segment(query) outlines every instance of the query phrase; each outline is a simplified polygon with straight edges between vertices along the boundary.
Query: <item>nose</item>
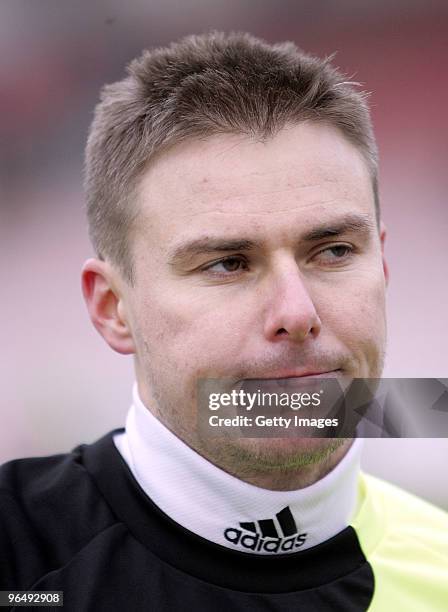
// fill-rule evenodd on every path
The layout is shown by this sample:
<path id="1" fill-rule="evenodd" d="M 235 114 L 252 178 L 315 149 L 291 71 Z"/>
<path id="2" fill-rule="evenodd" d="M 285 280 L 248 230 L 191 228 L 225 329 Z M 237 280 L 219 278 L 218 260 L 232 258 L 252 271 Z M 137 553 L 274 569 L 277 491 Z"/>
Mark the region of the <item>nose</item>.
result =
<path id="1" fill-rule="evenodd" d="M 287 340 L 297 342 L 303 342 L 308 339 L 317 337 L 321 330 L 322 325 L 310 292 L 306 285 L 306 280 L 302 276 L 296 262 L 273 273 L 268 291 L 267 308 L 265 316 L 265 335 L 267 339 L 274 342 Z"/>

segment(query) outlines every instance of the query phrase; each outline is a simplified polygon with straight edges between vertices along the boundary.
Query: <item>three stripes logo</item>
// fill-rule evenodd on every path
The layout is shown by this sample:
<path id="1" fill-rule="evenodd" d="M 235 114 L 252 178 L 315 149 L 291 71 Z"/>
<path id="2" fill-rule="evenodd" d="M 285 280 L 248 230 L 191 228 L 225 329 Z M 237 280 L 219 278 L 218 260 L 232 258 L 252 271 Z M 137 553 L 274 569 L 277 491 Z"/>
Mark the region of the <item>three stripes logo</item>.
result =
<path id="1" fill-rule="evenodd" d="M 224 534 L 226 540 L 237 546 L 241 546 L 255 552 L 264 551 L 273 553 L 280 552 L 287 552 L 300 547 L 305 543 L 307 537 L 307 533 L 303 533 L 299 534 L 294 518 L 289 507 L 287 506 L 276 514 L 274 519 L 262 519 L 255 522 L 239 522 L 240 528 L 229 528 L 225 529 Z"/>

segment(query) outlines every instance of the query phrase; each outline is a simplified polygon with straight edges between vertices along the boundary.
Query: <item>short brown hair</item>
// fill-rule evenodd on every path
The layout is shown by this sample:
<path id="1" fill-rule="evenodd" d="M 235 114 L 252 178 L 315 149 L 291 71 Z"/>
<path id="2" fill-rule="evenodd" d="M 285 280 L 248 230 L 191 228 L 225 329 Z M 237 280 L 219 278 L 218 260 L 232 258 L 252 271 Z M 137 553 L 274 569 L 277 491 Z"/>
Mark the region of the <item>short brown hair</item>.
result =
<path id="1" fill-rule="evenodd" d="M 189 138 L 201 138 L 220 133 L 240 133 L 265 138 L 274 135 L 287 124 L 309 120 L 329 123 L 338 128 L 364 155 L 371 173 L 377 218 L 379 222 L 377 178 L 377 150 L 364 93 L 357 91 L 356 85 L 330 64 L 331 58 L 321 59 L 305 53 L 290 42 L 271 45 L 246 33 L 225 34 L 213 32 L 205 35 L 189 36 L 167 47 L 144 52 L 128 66 L 126 78 L 103 88 L 91 127 L 86 150 L 85 183 L 90 237 L 99 257 L 108 258 L 120 267 L 126 278 L 132 283 L 132 256 L 129 245 L 130 234 L 138 212 L 135 197 L 138 179 L 152 157 L 166 147 Z"/>

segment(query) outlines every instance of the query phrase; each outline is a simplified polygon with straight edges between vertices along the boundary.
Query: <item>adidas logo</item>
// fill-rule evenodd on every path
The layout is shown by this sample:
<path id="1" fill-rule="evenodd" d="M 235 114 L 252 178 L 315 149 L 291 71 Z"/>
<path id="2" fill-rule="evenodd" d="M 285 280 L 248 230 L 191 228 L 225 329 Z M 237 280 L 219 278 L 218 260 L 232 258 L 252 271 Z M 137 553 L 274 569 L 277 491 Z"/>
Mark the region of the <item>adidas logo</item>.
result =
<path id="1" fill-rule="evenodd" d="M 237 546 L 238 545 L 256 552 L 260 551 L 273 552 L 286 552 L 302 546 L 306 542 L 307 533 L 303 533 L 299 534 L 294 518 L 289 507 L 287 506 L 275 515 L 275 519 L 264 519 L 253 522 L 239 522 L 241 529 L 235 528 L 229 528 L 225 529 L 224 534 L 226 540 Z"/>

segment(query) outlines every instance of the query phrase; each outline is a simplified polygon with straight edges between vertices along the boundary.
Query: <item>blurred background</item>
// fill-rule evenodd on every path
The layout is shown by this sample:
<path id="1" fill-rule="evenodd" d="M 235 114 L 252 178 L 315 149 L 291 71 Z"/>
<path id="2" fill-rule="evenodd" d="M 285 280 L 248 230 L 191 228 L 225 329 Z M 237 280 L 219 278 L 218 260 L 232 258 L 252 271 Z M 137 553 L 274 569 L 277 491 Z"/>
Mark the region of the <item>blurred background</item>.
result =
<path id="1" fill-rule="evenodd" d="M 82 155 L 87 132 L 101 85 L 122 78 L 126 64 L 144 48 L 163 45 L 184 35 L 211 30 L 246 30 L 271 42 L 291 40 L 308 51 L 322 56 L 337 52 L 334 62 L 371 93 L 370 103 L 381 156 L 381 194 L 383 217 L 388 228 L 387 254 L 391 275 L 388 297 L 389 344 L 385 377 L 448 377 L 448 292 L 447 117 L 448 3 L 443 0 L 370 0 L 144 0 L 79 2 L 74 0 L 4 0 L 0 5 L 0 279 L 2 316 L 0 462 L 16 457 L 62 452 L 122 425 L 131 399 L 132 359 L 113 353 L 90 325 L 80 291 L 80 269 L 84 259 L 92 254 L 87 235 L 82 188 Z M 445 485 L 448 439 L 432 440 L 367 440 L 363 467 L 448 508 L 448 489 Z"/>

